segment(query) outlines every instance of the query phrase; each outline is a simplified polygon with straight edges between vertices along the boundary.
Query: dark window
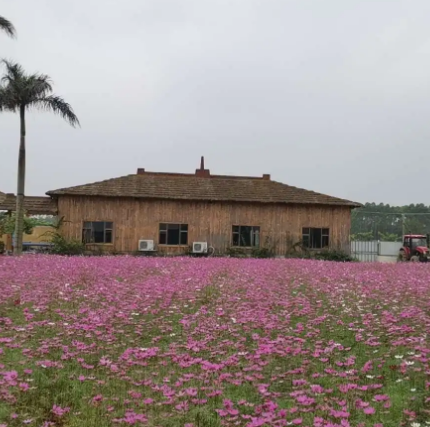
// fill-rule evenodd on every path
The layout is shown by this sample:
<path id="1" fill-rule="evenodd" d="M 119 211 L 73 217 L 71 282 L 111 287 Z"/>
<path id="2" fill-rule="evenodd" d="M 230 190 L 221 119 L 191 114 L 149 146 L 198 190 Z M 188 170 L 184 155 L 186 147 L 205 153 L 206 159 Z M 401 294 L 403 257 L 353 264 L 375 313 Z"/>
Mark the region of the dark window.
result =
<path id="1" fill-rule="evenodd" d="M 105 243 L 109 244 L 113 242 L 113 222 L 106 222 L 98 221 L 96 222 L 84 222 L 83 226 L 83 230 L 82 239 L 84 243 Z"/>
<path id="2" fill-rule="evenodd" d="M 159 227 L 159 244 L 164 245 L 188 245 L 188 224 L 177 224 L 161 223 Z"/>
<path id="3" fill-rule="evenodd" d="M 304 247 L 315 249 L 321 249 L 329 246 L 329 228 L 303 228 L 302 233 L 302 240 Z"/>
<path id="4" fill-rule="evenodd" d="M 238 247 L 242 246 L 243 247 L 259 247 L 260 241 L 260 227 L 256 226 L 235 226 L 235 224 L 232 228 L 232 245 Z"/>

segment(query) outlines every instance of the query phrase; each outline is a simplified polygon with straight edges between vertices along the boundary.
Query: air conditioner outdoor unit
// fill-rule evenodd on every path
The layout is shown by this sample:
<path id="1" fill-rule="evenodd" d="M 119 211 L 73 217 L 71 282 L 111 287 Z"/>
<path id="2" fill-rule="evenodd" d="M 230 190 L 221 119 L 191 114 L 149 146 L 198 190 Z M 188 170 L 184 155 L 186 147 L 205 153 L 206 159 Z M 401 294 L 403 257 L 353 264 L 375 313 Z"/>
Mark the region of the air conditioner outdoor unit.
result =
<path id="1" fill-rule="evenodd" d="M 154 241 L 152 240 L 139 240 L 138 250 L 141 251 L 154 251 Z"/>
<path id="2" fill-rule="evenodd" d="M 193 253 L 206 253 L 208 249 L 208 245 L 207 242 L 193 242 Z"/>

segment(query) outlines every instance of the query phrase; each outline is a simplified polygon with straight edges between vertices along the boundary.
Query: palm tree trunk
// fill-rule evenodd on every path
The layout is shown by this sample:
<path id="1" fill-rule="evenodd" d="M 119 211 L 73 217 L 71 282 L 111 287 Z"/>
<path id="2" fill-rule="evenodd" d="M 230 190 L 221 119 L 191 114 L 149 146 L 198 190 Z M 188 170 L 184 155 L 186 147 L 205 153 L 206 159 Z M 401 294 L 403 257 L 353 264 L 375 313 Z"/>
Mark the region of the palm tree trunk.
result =
<path id="1" fill-rule="evenodd" d="M 25 136 L 26 138 L 25 117 L 25 106 L 20 106 L 20 140 L 18 164 L 18 176 L 16 206 L 16 214 L 15 237 L 14 255 L 20 255 L 22 252 L 23 233 L 24 223 L 24 201 L 25 179 L 26 159 Z"/>

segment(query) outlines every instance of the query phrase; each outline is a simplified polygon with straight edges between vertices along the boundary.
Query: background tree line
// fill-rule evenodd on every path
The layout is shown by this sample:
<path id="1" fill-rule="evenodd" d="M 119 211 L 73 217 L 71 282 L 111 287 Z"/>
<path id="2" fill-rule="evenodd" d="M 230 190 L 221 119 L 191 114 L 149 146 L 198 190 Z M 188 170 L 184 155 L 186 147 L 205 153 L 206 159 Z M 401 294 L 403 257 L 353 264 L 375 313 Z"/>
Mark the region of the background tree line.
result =
<path id="1" fill-rule="evenodd" d="M 395 241 L 401 241 L 403 234 L 430 234 L 430 207 L 423 204 L 413 204 L 402 206 L 392 206 L 385 204 L 366 203 L 363 208 L 352 210 L 351 233 L 352 240 L 372 240 Z"/>

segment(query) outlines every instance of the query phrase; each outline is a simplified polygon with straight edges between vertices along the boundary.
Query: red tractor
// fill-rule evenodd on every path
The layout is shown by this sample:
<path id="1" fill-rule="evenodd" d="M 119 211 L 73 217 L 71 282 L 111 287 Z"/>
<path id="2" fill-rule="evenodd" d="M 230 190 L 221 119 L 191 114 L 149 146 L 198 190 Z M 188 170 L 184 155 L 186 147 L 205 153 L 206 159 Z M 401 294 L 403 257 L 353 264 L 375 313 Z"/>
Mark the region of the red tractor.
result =
<path id="1" fill-rule="evenodd" d="M 403 240 L 403 245 L 399 252 L 399 260 L 402 261 L 428 262 L 430 258 L 429 245 L 429 235 L 419 235 L 411 234 L 409 235 L 404 235 Z"/>

